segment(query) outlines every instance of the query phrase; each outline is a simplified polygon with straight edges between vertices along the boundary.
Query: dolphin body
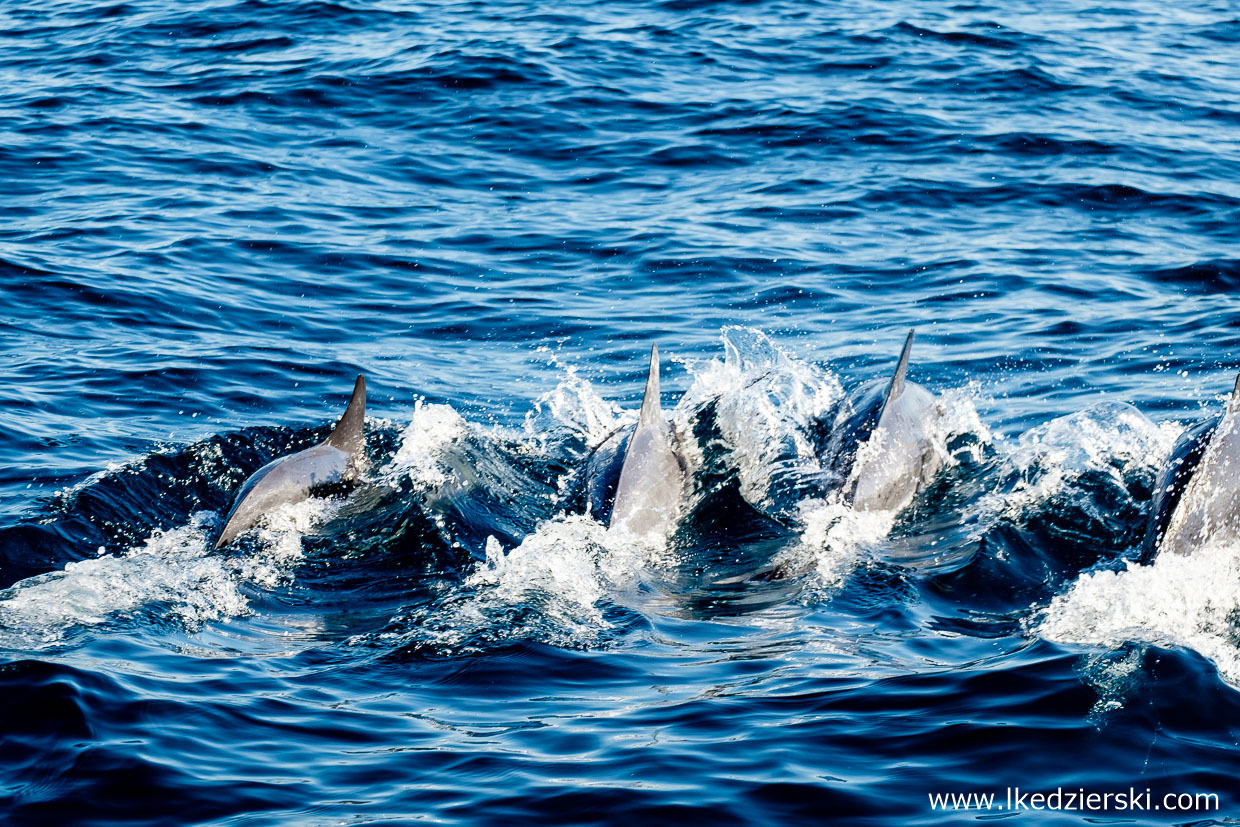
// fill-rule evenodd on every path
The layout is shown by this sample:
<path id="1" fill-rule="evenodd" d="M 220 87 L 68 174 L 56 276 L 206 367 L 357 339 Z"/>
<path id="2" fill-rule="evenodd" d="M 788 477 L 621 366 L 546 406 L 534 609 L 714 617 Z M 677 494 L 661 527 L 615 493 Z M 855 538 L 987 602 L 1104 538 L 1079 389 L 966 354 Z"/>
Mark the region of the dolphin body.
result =
<path id="1" fill-rule="evenodd" d="M 1238 378 L 1223 413 L 1199 423 L 1181 435 L 1173 449 L 1169 463 L 1159 474 L 1154 491 L 1143 556 L 1144 562 L 1162 552 L 1186 556 L 1209 540 L 1240 541 L 1240 376 Z"/>
<path id="2" fill-rule="evenodd" d="M 919 490 L 931 481 L 943 465 L 943 456 L 934 435 L 941 415 L 936 398 L 929 390 L 906 379 L 914 331 L 909 330 L 893 377 L 889 381 L 875 380 L 861 386 L 850 396 L 831 429 L 824 453 L 825 463 L 836 472 L 845 501 L 856 511 L 902 510 L 910 504 Z"/>
<path id="3" fill-rule="evenodd" d="M 609 530 L 620 530 L 640 537 L 665 540 L 670 537 L 683 513 L 687 484 L 687 466 L 671 423 L 666 419 L 661 408 L 658 349 L 656 344 L 651 351 L 649 373 L 637 424 L 632 430 L 624 429 L 608 437 L 590 457 L 586 467 L 586 486 L 592 512 L 608 525 Z"/>
<path id="4" fill-rule="evenodd" d="M 249 477 L 242 487 L 229 513 L 214 548 L 219 548 L 232 542 L 242 533 L 256 524 L 263 515 L 280 505 L 301 501 L 311 496 L 331 494 L 351 486 L 366 465 L 363 429 L 365 416 L 365 379 L 360 374 L 356 380 L 351 400 L 329 437 L 322 443 L 296 453 L 273 460 Z"/>

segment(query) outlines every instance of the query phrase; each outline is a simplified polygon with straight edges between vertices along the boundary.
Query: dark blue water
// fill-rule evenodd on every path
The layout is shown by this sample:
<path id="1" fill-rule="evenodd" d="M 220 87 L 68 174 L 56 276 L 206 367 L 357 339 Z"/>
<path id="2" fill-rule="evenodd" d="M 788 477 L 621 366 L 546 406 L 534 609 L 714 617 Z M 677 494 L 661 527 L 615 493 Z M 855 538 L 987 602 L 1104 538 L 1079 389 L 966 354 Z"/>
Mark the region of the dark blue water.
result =
<path id="1" fill-rule="evenodd" d="M 1215 795 L 1214 804 L 1174 811 L 1023 812 L 1026 823 L 1235 823 L 1240 806 L 1240 548 L 1138 564 L 1154 479 L 1184 427 L 1220 406 L 1240 364 L 1240 21 L 1233 3 L 652 2 L 608 3 L 264 2 L 5 2 L 0 5 L 0 400 L 0 811 L 6 824 L 787 823 L 954 824 L 986 815 L 932 809 L 930 794 L 1070 790 Z M 824 472 L 812 438 L 847 391 L 890 372 L 909 326 L 919 330 L 910 377 L 939 395 L 945 468 L 903 514 L 857 514 L 813 489 Z M 664 403 L 698 455 L 697 506 L 665 548 L 624 548 L 587 515 L 577 476 L 592 447 L 636 414 L 650 342 L 662 346 Z M 270 459 L 322 439 L 360 371 L 370 380 L 369 477 L 351 497 L 292 505 L 227 551 L 209 542 L 242 479 Z"/>

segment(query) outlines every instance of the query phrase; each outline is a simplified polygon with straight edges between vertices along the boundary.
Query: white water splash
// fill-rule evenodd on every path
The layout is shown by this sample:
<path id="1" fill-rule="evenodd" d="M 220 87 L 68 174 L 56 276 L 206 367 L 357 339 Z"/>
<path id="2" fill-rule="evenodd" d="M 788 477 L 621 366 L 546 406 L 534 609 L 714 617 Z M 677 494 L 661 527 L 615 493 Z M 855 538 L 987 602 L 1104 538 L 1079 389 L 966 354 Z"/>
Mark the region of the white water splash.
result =
<path id="1" fill-rule="evenodd" d="M 413 417 L 402 435 L 402 442 L 385 473 L 388 480 L 406 476 L 420 493 L 433 493 L 449 484 L 454 476 L 444 460 L 450 448 L 463 442 L 469 436 L 469 427 L 461 415 L 449 405 L 427 403 L 420 399 L 415 405 Z"/>
<path id="2" fill-rule="evenodd" d="M 1002 459 L 1009 471 L 1018 477 L 1009 490 L 995 492 L 982 497 L 973 509 L 978 521 L 973 536 L 978 538 L 1000 520 L 1020 521 L 1053 498 L 1071 490 L 1081 475 L 1097 472 L 1126 487 L 1125 478 L 1142 471 L 1152 473 L 1169 454 L 1183 427 L 1173 422 L 1156 424 L 1130 405 L 1119 403 L 1104 403 L 1067 416 L 1058 418 L 1025 433 Z"/>
<path id="3" fill-rule="evenodd" d="M 244 587 L 272 588 L 290 582 L 295 565 L 302 559 L 302 536 L 332 517 L 340 505 L 338 501 L 313 498 L 273 510 L 256 530 L 253 551 L 243 556 L 225 556 L 210 547 L 218 514 L 198 511 L 187 525 L 167 531 L 156 531 L 142 544 L 117 555 L 107 555 L 68 564 L 61 570 L 25 579 L 0 593 L 0 648 L 37 650 L 61 645 L 72 633 L 153 612 L 193 630 L 205 623 L 245 615 L 250 611 Z"/>
<path id="4" fill-rule="evenodd" d="M 287 583 L 292 579 L 294 567 L 304 559 L 303 538 L 336 517 L 345 503 L 344 499 L 312 497 L 302 501 L 282 505 L 267 513 L 259 524 L 255 536 L 257 540 L 256 550 L 253 554 L 236 559 L 234 563 L 235 572 L 242 581 L 264 588 L 273 588 Z"/>
<path id="5" fill-rule="evenodd" d="M 974 462 L 982 461 L 984 447 L 993 445 L 995 441 L 994 435 L 981 418 L 977 410 L 977 403 L 981 393 L 981 387 L 975 380 L 962 387 L 945 389 L 936 393 L 939 416 L 935 423 L 933 441 L 945 451 L 944 466 L 949 467 L 967 459 Z M 946 447 L 959 437 L 968 435 L 972 437 L 969 443 L 958 448 L 954 453 L 946 451 Z"/>
<path id="6" fill-rule="evenodd" d="M 465 586 L 475 590 L 472 601 L 475 605 L 489 603 L 507 606 L 523 604 L 536 605 L 540 608 L 540 621 L 570 640 L 589 641 L 604 624 L 600 604 L 607 594 L 602 567 L 605 551 L 606 530 L 597 522 L 583 515 L 553 519 L 539 526 L 535 532 L 506 554 L 494 538 L 488 540 L 485 559 L 465 581 Z"/>
<path id="7" fill-rule="evenodd" d="M 394 618 L 401 630 L 377 636 L 387 645 L 428 644 L 443 652 L 470 652 L 488 646 L 523 640 L 534 640 L 568 648 L 586 648 L 600 645 L 614 629 L 604 611 L 640 583 L 644 569 L 662 560 L 662 550 L 608 529 L 588 516 L 563 515 L 544 522 L 520 544 L 505 552 L 494 538 L 488 538 L 486 556 L 460 586 L 453 589 L 430 606 L 406 618 Z"/>
<path id="8" fill-rule="evenodd" d="M 524 429 L 526 439 L 530 444 L 540 446 L 545 452 L 549 441 L 559 432 L 565 431 L 577 437 L 589 448 L 596 447 L 618 429 L 636 420 L 636 410 L 622 412 L 619 406 L 602 398 L 591 382 L 580 375 L 576 366 L 563 366 L 564 375 L 556 387 L 540 396 L 525 418 Z"/>
<path id="9" fill-rule="evenodd" d="M 721 331 L 725 356 L 688 364 L 694 382 L 675 409 L 682 428 L 687 427 L 689 415 L 706 405 L 714 403 L 717 423 L 739 475 L 742 497 L 765 513 L 777 512 L 781 506 L 780 488 L 785 484 L 795 488 L 796 481 L 820 476 L 823 472 L 807 429 L 827 414 L 843 394 L 839 379 L 826 370 L 792 356 L 776 345 L 766 334 L 753 328 L 730 326 Z"/>
<path id="10" fill-rule="evenodd" d="M 1216 543 L 1196 550 L 1191 556 L 1159 555 L 1151 565 L 1128 564 L 1124 571 L 1096 571 L 1083 574 L 1067 592 L 1056 597 L 1039 616 L 1034 628 L 1040 636 L 1056 642 L 1115 647 L 1130 641 L 1191 648 L 1212 661 L 1227 682 L 1240 688 L 1240 546 Z"/>
<path id="11" fill-rule="evenodd" d="M 866 551 L 888 537 L 897 515 L 894 511 L 856 511 L 836 495 L 825 499 L 807 500 L 800 505 L 800 536 L 796 545 L 781 555 L 780 566 L 791 572 L 811 572 L 819 591 L 839 588 Z"/>
<path id="12" fill-rule="evenodd" d="M 797 520 L 800 536 L 797 544 L 782 555 L 779 564 L 788 571 L 813 573 L 819 590 L 832 590 L 842 585 L 849 573 L 867 553 L 888 537 L 900 514 L 898 510 L 855 510 L 838 491 L 824 498 L 807 499 L 798 504 Z M 958 450 L 975 455 L 991 440 L 990 432 L 981 422 L 973 402 L 976 388 L 948 390 L 939 396 L 940 415 L 934 425 L 930 449 L 938 453 L 942 463 L 940 473 L 961 461 L 961 457 L 948 451 L 948 443 L 960 435 L 972 435 L 975 439 Z M 879 440 L 871 439 L 859 447 L 853 473 L 867 466 L 867 453 L 874 452 L 881 456 L 884 447 Z"/>
<path id="13" fill-rule="evenodd" d="M 0 645 L 7 648 L 38 649 L 58 643 L 73 628 L 98 625 L 162 602 L 174 616 L 190 623 L 240 614 L 246 610 L 246 602 L 220 557 L 207 557 L 208 529 L 215 515 L 200 511 L 189 525 L 166 532 L 157 530 L 144 544 L 117 556 L 106 556 L 67 564 L 63 570 L 29 578 L 0 593 Z"/>

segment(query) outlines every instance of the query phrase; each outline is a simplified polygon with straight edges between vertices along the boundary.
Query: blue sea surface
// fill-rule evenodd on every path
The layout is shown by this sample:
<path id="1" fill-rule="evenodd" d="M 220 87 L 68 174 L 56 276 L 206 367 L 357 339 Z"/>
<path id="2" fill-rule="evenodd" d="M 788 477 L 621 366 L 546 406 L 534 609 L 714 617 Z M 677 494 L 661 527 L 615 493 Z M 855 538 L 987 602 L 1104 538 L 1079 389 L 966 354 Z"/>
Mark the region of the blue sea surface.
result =
<path id="1" fill-rule="evenodd" d="M 1240 367 L 1240 13 L 1233 2 L 642 0 L 585 3 L 255 0 L 2 1 L 0 6 L 0 680 L 0 819 L 5 825 L 802 824 L 947 825 L 1006 816 L 1022 823 L 1236 824 L 1240 810 L 1240 547 L 1217 544 L 1191 556 L 1141 559 L 1155 480 L 1183 429 L 1220 409 Z M 852 389 L 890 376 L 908 328 L 917 328 L 909 378 L 937 395 L 942 470 L 901 513 L 856 512 L 826 492 L 817 439 Z M 623 545 L 592 516 L 579 480 L 591 450 L 637 417 L 651 344 L 662 350 L 663 403 L 695 462 L 693 509 L 664 546 Z M 243 480 L 266 462 L 324 438 L 360 372 L 368 378 L 368 474 L 352 495 L 284 506 L 236 544 L 214 551 L 213 538 Z M 1009 791 L 1144 794 L 1141 807 L 1013 809 Z M 995 794 L 992 810 L 935 806 L 936 794 Z"/>

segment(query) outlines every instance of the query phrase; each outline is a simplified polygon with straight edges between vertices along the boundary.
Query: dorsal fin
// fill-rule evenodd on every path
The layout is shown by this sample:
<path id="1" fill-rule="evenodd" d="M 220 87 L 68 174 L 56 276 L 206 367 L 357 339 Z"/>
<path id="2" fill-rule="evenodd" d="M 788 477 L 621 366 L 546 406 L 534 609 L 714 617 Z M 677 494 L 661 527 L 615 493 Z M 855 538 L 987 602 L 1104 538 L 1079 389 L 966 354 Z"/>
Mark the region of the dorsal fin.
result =
<path id="1" fill-rule="evenodd" d="M 366 401 L 366 387 L 364 376 L 358 374 L 352 396 L 347 408 L 335 426 L 326 443 L 351 455 L 360 454 L 364 448 L 364 437 L 363 433 Z"/>
<path id="2" fill-rule="evenodd" d="M 662 422 L 663 418 L 660 399 L 660 382 L 659 365 L 657 343 L 651 349 L 649 373 L 644 393 L 642 405 L 639 416 L 639 424 L 650 425 Z"/>
<path id="3" fill-rule="evenodd" d="M 894 374 L 883 398 L 883 410 L 885 411 L 887 405 L 903 391 L 908 367 L 911 347 L 916 329 L 910 329 L 905 342 Z M 879 422 L 882 417 L 882 411 L 880 411 Z"/>
<path id="4" fill-rule="evenodd" d="M 608 522 L 609 529 L 619 529 L 635 535 L 667 538 L 672 533 L 679 518 L 685 491 L 686 479 L 681 460 L 675 450 L 672 424 L 663 419 L 660 401 L 658 346 L 651 349 L 650 369 L 638 422 L 628 440 Z"/>
<path id="5" fill-rule="evenodd" d="M 1230 397 L 1226 404 L 1226 413 L 1232 415 L 1240 414 L 1240 375 L 1238 375 Z"/>

